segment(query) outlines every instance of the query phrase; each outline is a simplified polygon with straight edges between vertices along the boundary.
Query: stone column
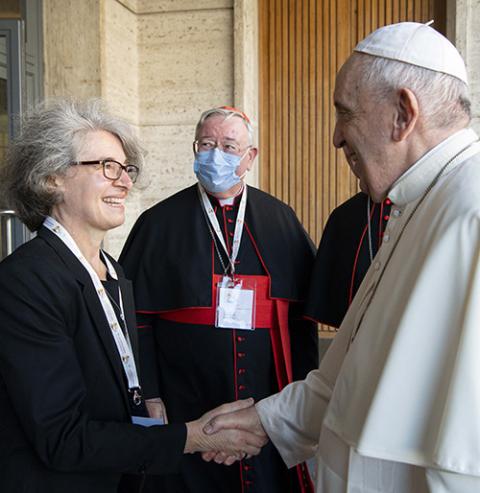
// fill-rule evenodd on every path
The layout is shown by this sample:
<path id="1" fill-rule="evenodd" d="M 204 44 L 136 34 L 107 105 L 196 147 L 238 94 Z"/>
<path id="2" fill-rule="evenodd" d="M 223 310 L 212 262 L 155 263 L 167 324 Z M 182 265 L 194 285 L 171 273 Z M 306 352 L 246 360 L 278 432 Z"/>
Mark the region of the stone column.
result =
<path id="1" fill-rule="evenodd" d="M 101 97 L 101 47 L 100 9 L 101 3 L 96 0 L 44 0 L 43 4 L 44 46 L 44 91 L 45 97 L 58 97 L 73 96 L 81 98 Z"/>
<path id="2" fill-rule="evenodd" d="M 258 113 L 259 109 L 258 68 L 258 0 L 234 0 L 234 103 L 236 107 L 240 108 L 249 116 L 255 132 L 255 143 L 258 147 Z M 247 183 L 254 186 L 259 187 L 259 168 L 262 156 L 258 156 L 257 161 L 252 170 L 247 176 Z"/>
<path id="3" fill-rule="evenodd" d="M 472 105 L 472 124 L 476 131 L 480 133 L 480 32 L 478 20 L 480 16 L 480 0 L 447 0 L 447 35 L 460 51 L 465 60 L 468 73 Z"/>

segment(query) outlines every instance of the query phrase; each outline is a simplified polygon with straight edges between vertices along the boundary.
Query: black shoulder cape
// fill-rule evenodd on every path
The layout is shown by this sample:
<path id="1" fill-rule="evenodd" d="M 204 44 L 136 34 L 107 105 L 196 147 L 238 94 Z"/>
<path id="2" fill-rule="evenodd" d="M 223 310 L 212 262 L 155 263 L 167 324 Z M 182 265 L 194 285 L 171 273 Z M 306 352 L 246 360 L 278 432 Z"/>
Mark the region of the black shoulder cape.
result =
<path id="1" fill-rule="evenodd" d="M 349 306 L 351 299 L 358 289 L 370 265 L 370 260 L 367 231 L 367 206 L 368 196 L 363 193 L 359 193 L 354 196 L 333 210 L 327 222 L 320 242 L 315 261 L 309 293 L 305 308 L 305 315 L 321 323 L 335 327 L 339 327 Z M 372 252 L 374 256 L 379 248 L 382 232 L 386 224 L 391 204 L 387 202 L 383 204 L 371 204 L 371 224 Z"/>
<path id="2" fill-rule="evenodd" d="M 140 216 L 129 235 L 119 260 L 125 271 L 126 276 L 133 282 L 137 310 L 157 312 L 189 307 L 212 307 L 211 287 L 213 263 L 212 241 L 198 195 L 197 186 L 193 185 L 148 209 Z M 297 301 L 305 301 L 314 257 L 313 244 L 291 208 L 277 199 L 249 185 L 245 221 L 250 230 L 271 277 L 271 297 Z"/>

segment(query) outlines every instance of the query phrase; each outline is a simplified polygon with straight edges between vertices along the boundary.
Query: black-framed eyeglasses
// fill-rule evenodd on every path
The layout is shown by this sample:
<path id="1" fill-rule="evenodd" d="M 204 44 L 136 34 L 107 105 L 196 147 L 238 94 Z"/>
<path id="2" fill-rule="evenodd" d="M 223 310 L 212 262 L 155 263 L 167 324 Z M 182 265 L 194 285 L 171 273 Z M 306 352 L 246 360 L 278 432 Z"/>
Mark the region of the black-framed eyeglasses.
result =
<path id="1" fill-rule="evenodd" d="M 130 164 L 124 165 L 114 160 L 108 159 L 101 160 L 83 161 L 73 162 L 72 165 L 102 165 L 104 177 L 110 180 L 114 181 L 119 179 L 123 171 L 127 173 L 132 183 L 136 182 L 139 173 L 139 169 L 136 165 Z"/>

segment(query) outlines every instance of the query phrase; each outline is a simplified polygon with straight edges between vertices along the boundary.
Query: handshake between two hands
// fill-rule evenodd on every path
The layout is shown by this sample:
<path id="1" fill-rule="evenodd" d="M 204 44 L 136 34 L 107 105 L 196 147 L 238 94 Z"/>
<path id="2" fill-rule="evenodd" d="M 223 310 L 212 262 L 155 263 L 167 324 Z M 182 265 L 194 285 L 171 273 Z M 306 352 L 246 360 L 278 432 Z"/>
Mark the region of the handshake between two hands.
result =
<path id="1" fill-rule="evenodd" d="M 187 423 L 187 438 L 184 453 L 202 452 L 203 460 L 209 461 L 213 460 L 220 464 L 231 465 L 236 461 L 248 457 L 259 454 L 262 447 L 268 442 L 268 438 L 264 430 L 254 405 L 254 401 L 250 398 L 222 405 L 208 412 L 197 420 Z"/>

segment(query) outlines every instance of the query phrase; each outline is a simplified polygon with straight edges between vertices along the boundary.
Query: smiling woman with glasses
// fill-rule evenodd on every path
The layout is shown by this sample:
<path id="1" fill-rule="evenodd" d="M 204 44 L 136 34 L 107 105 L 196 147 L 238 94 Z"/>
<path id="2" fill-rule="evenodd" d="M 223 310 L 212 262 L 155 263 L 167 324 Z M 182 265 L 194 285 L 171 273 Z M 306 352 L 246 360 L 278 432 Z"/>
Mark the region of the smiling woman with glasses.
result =
<path id="1" fill-rule="evenodd" d="M 209 450 L 229 450 L 235 453 L 256 453 L 263 440 L 244 433 L 238 445 L 226 441 L 233 433 L 220 434 L 207 441 L 202 429 L 208 417 L 194 421 L 160 426 L 161 421 L 149 421 L 137 370 L 137 334 L 131 285 L 118 263 L 100 248 L 106 232 L 124 223 L 127 197 L 143 165 L 143 153 L 129 125 L 107 113 L 98 100 L 82 104 L 69 101 L 40 107 L 25 118 L 19 138 L 10 145 L 0 179 L 0 191 L 20 218 L 37 236 L 0 263 L 0 492 L 34 491 L 40 493 L 138 493 L 146 473 L 163 474 L 179 472 L 181 454 Z"/>

